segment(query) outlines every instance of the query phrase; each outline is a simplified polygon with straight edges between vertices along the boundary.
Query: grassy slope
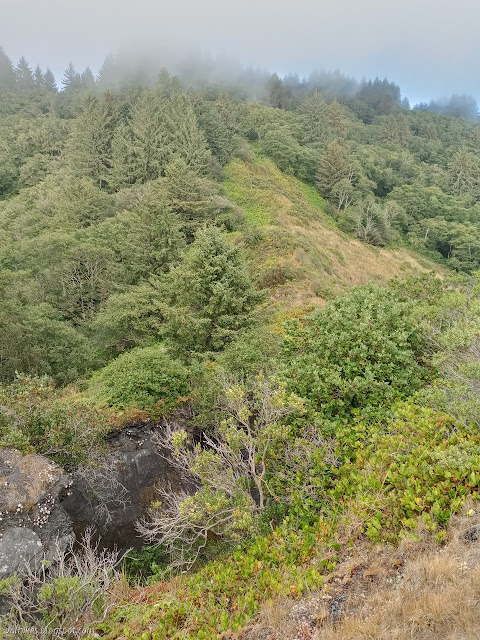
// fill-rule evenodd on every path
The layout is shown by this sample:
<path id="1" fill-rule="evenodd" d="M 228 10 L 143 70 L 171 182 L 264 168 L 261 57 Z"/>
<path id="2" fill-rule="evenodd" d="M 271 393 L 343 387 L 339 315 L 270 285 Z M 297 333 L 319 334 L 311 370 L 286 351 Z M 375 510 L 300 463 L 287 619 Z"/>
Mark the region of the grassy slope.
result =
<path id="1" fill-rule="evenodd" d="M 426 259 L 404 249 L 386 249 L 373 247 L 359 241 L 338 230 L 332 220 L 323 212 L 324 202 L 315 188 L 281 172 L 271 161 L 257 154 L 254 161 L 248 163 L 236 158 L 226 168 L 225 192 L 234 203 L 243 209 L 248 220 L 261 231 L 261 239 L 251 247 L 252 256 L 260 282 L 272 290 L 271 299 L 279 307 L 307 307 L 311 305 L 321 306 L 346 288 L 368 282 L 382 283 L 397 275 L 408 275 L 440 268 Z"/>
<path id="2" fill-rule="evenodd" d="M 233 630 L 249 624 L 258 611 L 286 596 L 297 598 L 306 591 L 319 589 L 341 558 L 336 555 L 341 546 L 349 557 L 356 552 L 356 534 L 342 532 L 330 515 L 299 532 L 294 523 L 285 523 L 278 530 L 227 558 L 220 558 L 195 573 L 125 593 L 120 604 L 104 627 L 108 639 L 134 637 L 142 640 L 240 638 Z M 258 155 L 253 163 L 234 159 L 226 169 L 225 192 L 232 201 L 243 209 L 254 230 L 259 228 L 262 233 L 238 239 L 248 245 L 261 283 L 272 288 L 271 302 L 279 310 L 278 318 L 326 301 L 348 287 L 370 281 L 381 283 L 396 275 L 407 275 L 439 267 L 406 250 L 375 249 L 341 233 L 323 212 L 324 203 L 314 188 L 282 173 L 267 159 Z M 351 505 L 357 505 L 357 483 L 363 498 L 371 493 L 371 487 L 364 487 L 361 481 L 351 483 L 351 470 L 347 469 L 345 483 L 353 487 L 350 497 L 344 496 Z M 358 473 L 375 482 L 384 465 L 381 461 L 377 470 L 358 468 Z M 405 515 L 403 502 L 398 498 L 394 505 L 387 502 L 386 513 L 400 512 L 397 519 Z M 394 538 L 398 533 L 398 526 L 387 521 L 383 526 Z M 367 524 L 362 516 L 358 521 L 359 529 Z M 433 418 L 435 432 L 442 431 Z M 407 428 L 408 433 L 416 433 L 416 428 Z M 426 439 L 422 430 L 420 440 Z"/>

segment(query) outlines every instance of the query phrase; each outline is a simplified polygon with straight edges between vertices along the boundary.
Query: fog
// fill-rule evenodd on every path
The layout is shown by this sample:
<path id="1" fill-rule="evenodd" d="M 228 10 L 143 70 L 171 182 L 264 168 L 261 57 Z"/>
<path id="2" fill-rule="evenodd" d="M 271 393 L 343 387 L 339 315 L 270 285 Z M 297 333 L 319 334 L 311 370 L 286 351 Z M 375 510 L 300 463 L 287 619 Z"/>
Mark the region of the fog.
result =
<path id="1" fill-rule="evenodd" d="M 105 56 L 121 49 L 157 55 L 160 50 L 178 58 L 196 51 L 215 56 L 229 56 L 243 63 L 263 67 L 281 74 L 295 71 L 302 75 L 314 69 L 339 69 L 344 73 L 358 77 L 386 76 L 401 85 L 402 90 L 413 102 L 454 93 L 469 93 L 480 99 L 480 82 L 477 67 L 480 51 L 480 40 L 477 35 L 480 7 L 476 0 L 404 0 L 400 2 L 384 0 L 218 0 L 17 0 L 1 0 L 0 44 L 14 61 L 24 54 L 32 65 L 50 66 L 58 76 L 71 60 L 79 69 L 88 65 L 95 71 Z"/>

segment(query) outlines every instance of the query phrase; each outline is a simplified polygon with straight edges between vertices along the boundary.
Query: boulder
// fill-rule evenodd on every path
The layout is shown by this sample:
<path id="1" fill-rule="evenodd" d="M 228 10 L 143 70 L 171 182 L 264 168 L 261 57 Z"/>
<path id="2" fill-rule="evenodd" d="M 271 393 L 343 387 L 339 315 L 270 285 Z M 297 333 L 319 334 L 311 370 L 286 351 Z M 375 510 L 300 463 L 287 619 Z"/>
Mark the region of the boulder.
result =
<path id="1" fill-rule="evenodd" d="M 21 530 L 33 532 L 40 541 L 47 557 L 59 546 L 65 549 L 73 532 L 71 520 L 59 503 L 59 496 L 65 488 L 69 488 L 71 484 L 70 476 L 59 466 L 43 456 L 35 454 L 22 455 L 19 451 L 12 449 L 0 449 L 0 541 L 9 540 L 12 531 Z M 15 533 L 16 540 L 20 534 Z"/>
<path id="2" fill-rule="evenodd" d="M 21 576 L 26 574 L 29 568 L 35 570 L 39 565 L 43 558 L 44 550 L 43 545 L 38 535 L 30 529 L 19 527 L 15 527 L 7 530 L 0 542 L 0 581 L 15 574 Z"/>

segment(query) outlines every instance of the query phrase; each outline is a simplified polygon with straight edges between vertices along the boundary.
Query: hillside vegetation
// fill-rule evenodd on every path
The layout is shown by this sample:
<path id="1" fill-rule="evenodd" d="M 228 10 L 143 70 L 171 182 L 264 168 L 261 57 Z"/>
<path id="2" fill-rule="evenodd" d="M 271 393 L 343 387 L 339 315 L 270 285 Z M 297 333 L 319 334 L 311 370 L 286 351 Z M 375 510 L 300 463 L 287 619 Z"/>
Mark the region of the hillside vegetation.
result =
<path id="1" fill-rule="evenodd" d="M 280 598 L 298 599 L 321 590 L 344 559 L 372 545 L 446 544 L 450 519 L 467 506 L 475 516 L 480 478 L 480 294 L 480 126 L 475 112 L 441 113 L 433 104 L 411 109 L 394 83 L 378 79 L 356 83 L 320 75 L 307 80 L 256 77 L 256 100 L 240 86 L 199 81 L 194 85 L 163 70 L 155 78 L 123 72 L 120 60 L 107 59 L 98 78 L 69 66 L 59 92 L 51 72 L 31 69 L 24 58 L 15 67 L 0 49 L 0 428 L 0 447 L 44 454 L 68 469 L 97 469 L 108 446 L 108 432 L 133 422 L 159 423 L 158 445 L 184 480 L 188 492 L 159 487 L 137 529 L 146 546 L 116 566 L 114 553 L 84 545 L 24 582 L 15 576 L 0 582 L 0 595 L 9 596 L 13 608 L 0 624 L 0 638 L 17 622 L 33 630 L 84 625 L 103 637 L 149 640 L 209 640 L 241 637 Z M 399 616 L 393 593 L 389 611 Z"/>

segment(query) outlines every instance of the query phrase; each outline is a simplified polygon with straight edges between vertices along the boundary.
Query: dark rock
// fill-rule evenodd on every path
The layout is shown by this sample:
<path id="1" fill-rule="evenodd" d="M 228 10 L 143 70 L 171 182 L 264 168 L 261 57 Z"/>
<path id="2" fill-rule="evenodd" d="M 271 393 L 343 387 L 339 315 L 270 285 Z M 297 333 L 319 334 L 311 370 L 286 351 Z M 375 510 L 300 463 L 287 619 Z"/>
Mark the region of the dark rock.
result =
<path id="1" fill-rule="evenodd" d="M 164 459 L 160 456 L 153 437 L 158 427 L 148 423 L 127 426 L 124 430 L 109 434 L 109 444 L 111 449 L 102 462 L 102 469 L 86 474 L 82 472 L 74 474 L 69 496 L 63 496 L 61 504 L 73 521 L 75 534 L 78 540 L 87 526 L 94 526 L 103 547 L 111 548 L 115 547 L 121 551 L 131 548 L 139 548 L 145 543 L 137 534 L 135 524 L 145 513 L 149 505 L 155 498 L 154 486 L 157 482 L 171 484 L 173 488 L 185 485 L 176 470 Z"/>
<path id="2" fill-rule="evenodd" d="M 35 570 L 39 565 L 43 558 L 44 550 L 42 543 L 38 535 L 33 531 L 29 529 L 20 527 L 14 527 L 7 530 L 0 541 L 0 580 L 10 577 L 16 573 L 20 576 L 25 574 L 29 568 Z"/>

